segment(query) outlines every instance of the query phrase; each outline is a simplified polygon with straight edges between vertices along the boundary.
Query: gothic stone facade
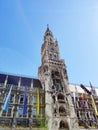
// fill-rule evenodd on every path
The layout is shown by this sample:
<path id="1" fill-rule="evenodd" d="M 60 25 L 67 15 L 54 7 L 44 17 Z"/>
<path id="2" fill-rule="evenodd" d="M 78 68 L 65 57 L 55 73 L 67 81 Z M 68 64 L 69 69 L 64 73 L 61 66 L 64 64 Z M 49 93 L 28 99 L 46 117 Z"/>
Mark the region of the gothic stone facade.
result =
<path id="1" fill-rule="evenodd" d="M 39 68 L 38 75 L 39 73 L 39 78 L 41 82 L 42 86 L 45 90 L 45 113 L 47 125 L 49 129 L 50 130 L 64 130 L 62 129 L 69 130 L 73 130 L 80 129 L 80 127 L 79 126 L 90 129 L 93 125 L 94 128 L 98 128 L 98 118 L 95 113 L 93 105 L 92 104 L 92 109 L 90 106 L 84 106 L 78 104 L 82 102 L 81 96 L 82 95 L 78 93 L 79 99 L 78 97 L 74 97 L 77 98 L 76 105 L 73 101 L 72 103 L 72 97 L 73 97 L 69 87 L 68 77 L 66 67 L 66 63 L 65 65 L 64 60 L 60 59 L 59 49 L 57 40 L 54 40 L 53 34 L 52 33 L 48 26 L 44 37 L 44 42 L 42 45 L 41 51 L 42 59 L 42 64 Z M 86 96 L 84 97 L 90 96 L 91 95 L 85 94 Z M 89 101 L 91 105 L 92 103 L 90 98 Z M 85 102 L 84 100 L 85 105 L 87 102 L 87 98 Z"/>
<path id="2" fill-rule="evenodd" d="M 43 124 L 43 126 L 45 121 L 44 114 L 44 90 L 42 88 L 40 81 L 38 79 L 30 78 L 19 76 L 4 74 L 0 74 L 0 126 L 3 127 L 7 126 L 8 127 L 12 128 L 25 127 L 33 127 L 38 126 Z M 12 86 L 12 92 L 11 90 L 10 100 L 9 104 L 8 111 L 4 111 L 3 109 L 4 103 L 5 101 L 11 86 Z M 24 94 L 25 86 L 27 89 L 27 114 L 23 114 L 24 98 Z M 40 108 L 39 113 L 40 114 L 37 114 L 38 104 Z M 37 103 L 38 98 L 40 98 L 40 104 Z M 39 95 L 38 93 L 39 91 Z"/>
<path id="3" fill-rule="evenodd" d="M 48 26 L 44 36 L 44 42 L 42 45 L 41 51 L 42 59 L 42 63 L 38 70 L 38 73 L 39 79 L 35 79 L 27 77 L 19 76 L 4 74 L 0 74 L 0 126 L 4 128 L 7 126 L 13 129 L 17 129 L 21 127 L 26 127 L 24 128 L 32 129 L 37 128 L 37 130 L 41 130 L 39 129 L 42 128 L 50 130 L 81 130 L 81 128 L 88 129 L 98 129 L 98 117 L 94 108 L 96 106 L 92 105 L 92 101 L 90 95 L 84 92 L 84 101 L 83 100 L 82 102 L 80 89 L 77 91 L 78 86 L 72 85 L 69 84 L 66 66 L 64 60 L 60 59 L 58 41 L 54 39 L 53 35 Z M 8 111 L 3 111 L 3 106 L 10 88 L 13 84 L 13 89 L 12 89 L 10 98 L 9 107 Z M 24 91 L 25 86 L 27 89 L 27 114 L 23 115 L 23 113 Z M 96 109 L 98 109 L 98 99 L 97 94 L 94 98 L 95 100 L 95 104 L 97 107 Z M 74 93 L 72 92 L 75 92 L 75 96 L 74 98 Z M 81 103 L 84 102 L 84 105 Z"/>

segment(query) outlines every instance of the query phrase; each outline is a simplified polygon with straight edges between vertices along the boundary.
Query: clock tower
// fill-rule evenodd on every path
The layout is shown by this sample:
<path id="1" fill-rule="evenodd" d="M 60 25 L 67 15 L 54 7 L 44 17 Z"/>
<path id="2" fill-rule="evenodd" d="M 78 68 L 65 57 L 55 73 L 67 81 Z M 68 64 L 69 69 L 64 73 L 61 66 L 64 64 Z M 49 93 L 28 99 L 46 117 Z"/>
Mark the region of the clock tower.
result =
<path id="1" fill-rule="evenodd" d="M 77 116 L 76 118 L 74 107 L 72 102 L 71 93 L 69 89 L 68 77 L 66 67 L 64 60 L 60 59 L 59 49 L 58 42 L 59 41 L 55 40 L 51 31 L 48 26 L 47 27 L 44 37 L 44 42 L 42 45 L 41 51 L 42 59 L 42 64 L 39 68 L 38 72 L 39 78 L 42 84 L 42 86 L 45 91 L 45 109 L 46 125 L 48 126 L 49 130 L 57 130 L 61 129 L 66 130 L 76 130 L 78 127 Z"/>
<path id="2" fill-rule="evenodd" d="M 55 41 L 53 35 L 48 26 L 47 25 L 47 29 L 45 33 L 44 39 L 44 43 L 43 43 L 41 52 L 42 54 L 42 64 L 47 62 L 49 60 L 59 60 L 60 59 L 59 56 L 59 52 L 58 43 L 56 39 Z"/>

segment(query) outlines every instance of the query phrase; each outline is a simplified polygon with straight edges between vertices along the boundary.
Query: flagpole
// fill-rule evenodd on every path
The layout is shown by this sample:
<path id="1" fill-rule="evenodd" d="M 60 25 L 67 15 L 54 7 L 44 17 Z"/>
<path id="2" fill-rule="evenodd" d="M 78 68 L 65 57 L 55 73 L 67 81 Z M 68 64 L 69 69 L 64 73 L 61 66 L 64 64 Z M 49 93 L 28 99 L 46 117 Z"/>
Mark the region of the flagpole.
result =
<path id="1" fill-rule="evenodd" d="M 91 97 L 94 108 L 96 115 L 97 116 L 98 116 L 98 112 L 97 109 L 93 96 L 91 94 Z"/>
<path id="2" fill-rule="evenodd" d="M 25 86 L 24 93 L 24 101 L 23 110 L 23 114 L 27 114 L 27 88 Z"/>
<path id="3" fill-rule="evenodd" d="M 91 93 L 91 97 L 94 108 L 96 115 L 97 116 L 98 116 L 98 112 L 97 109 L 94 98 L 95 94 L 94 96 L 93 90 L 94 90 L 92 85 L 90 81 Z"/>
<path id="4" fill-rule="evenodd" d="M 11 86 L 8 94 L 4 104 L 3 109 L 4 111 L 8 111 L 9 104 L 10 98 L 12 87 L 13 86 Z"/>
<path id="5" fill-rule="evenodd" d="M 40 102 L 40 98 L 39 95 L 40 97 L 39 91 L 39 87 L 37 90 L 37 115 L 39 115 Z"/>

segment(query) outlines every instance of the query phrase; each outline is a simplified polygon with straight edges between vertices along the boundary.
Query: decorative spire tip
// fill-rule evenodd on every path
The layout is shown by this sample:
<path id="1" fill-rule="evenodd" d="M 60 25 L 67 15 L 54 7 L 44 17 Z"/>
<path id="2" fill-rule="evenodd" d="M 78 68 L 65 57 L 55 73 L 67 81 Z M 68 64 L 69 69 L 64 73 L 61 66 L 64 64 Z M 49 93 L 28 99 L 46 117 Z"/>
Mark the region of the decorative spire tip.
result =
<path id="1" fill-rule="evenodd" d="M 49 24 L 47 24 L 47 28 L 49 28 Z"/>

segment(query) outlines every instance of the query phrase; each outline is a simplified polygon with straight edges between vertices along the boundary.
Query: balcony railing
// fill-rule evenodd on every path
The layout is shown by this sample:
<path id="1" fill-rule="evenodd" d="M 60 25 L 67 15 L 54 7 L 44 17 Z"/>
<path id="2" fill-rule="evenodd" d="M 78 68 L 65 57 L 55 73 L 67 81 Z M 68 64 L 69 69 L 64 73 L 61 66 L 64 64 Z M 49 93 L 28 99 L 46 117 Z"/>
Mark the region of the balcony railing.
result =
<path id="1" fill-rule="evenodd" d="M 60 116 L 66 116 L 66 112 L 60 112 L 60 114 L 59 112 Z"/>
<path id="2" fill-rule="evenodd" d="M 59 128 L 59 130 L 70 130 L 67 128 Z"/>
<path id="3" fill-rule="evenodd" d="M 58 102 L 61 103 L 65 103 L 64 99 L 58 99 Z"/>

